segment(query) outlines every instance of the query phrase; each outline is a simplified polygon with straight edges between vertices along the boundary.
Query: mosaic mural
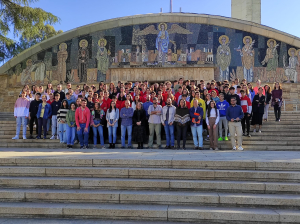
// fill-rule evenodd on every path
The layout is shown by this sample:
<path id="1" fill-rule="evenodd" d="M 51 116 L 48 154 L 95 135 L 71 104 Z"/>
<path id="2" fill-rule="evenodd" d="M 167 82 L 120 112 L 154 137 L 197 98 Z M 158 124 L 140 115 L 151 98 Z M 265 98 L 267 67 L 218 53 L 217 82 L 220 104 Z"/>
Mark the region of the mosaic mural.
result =
<path id="1" fill-rule="evenodd" d="M 215 67 L 215 78 L 221 81 L 225 79 L 232 80 L 236 78 L 245 78 L 251 82 L 260 79 L 264 82 L 278 81 L 283 82 L 300 82 L 300 50 L 283 42 L 273 39 L 269 39 L 259 35 L 233 29 L 202 24 L 182 23 L 158 23 L 156 24 L 144 24 L 114 28 L 89 34 L 71 39 L 37 54 L 32 56 L 8 71 L 11 85 L 58 83 L 70 82 L 75 83 L 106 81 L 110 79 L 111 69 L 132 68 L 181 67 L 203 67 L 207 65 Z"/>

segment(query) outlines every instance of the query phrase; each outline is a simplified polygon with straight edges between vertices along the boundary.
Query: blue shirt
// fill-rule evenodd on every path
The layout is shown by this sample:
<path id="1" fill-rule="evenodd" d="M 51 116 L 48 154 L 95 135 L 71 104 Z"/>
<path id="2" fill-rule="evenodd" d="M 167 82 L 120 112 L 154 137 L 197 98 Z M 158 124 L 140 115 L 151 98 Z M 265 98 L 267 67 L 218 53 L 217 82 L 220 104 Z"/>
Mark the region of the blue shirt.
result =
<path id="1" fill-rule="evenodd" d="M 229 103 L 225 100 L 222 101 L 224 102 L 219 101 L 216 105 L 218 110 L 219 110 L 220 117 L 224 117 L 226 116 L 226 112 L 229 106 Z"/>
<path id="2" fill-rule="evenodd" d="M 149 106 L 152 105 L 153 105 L 153 103 L 149 101 L 150 102 L 147 102 L 143 103 L 143 108 L 146 112 L 146 116 L 149 117 L 148 110 Z"/>
<path id="3" fill-rule="evenodd" d="M 65 101 L 66 100 L 68 104 L 68 107 L 71 103 L 75 103 L 75 102 L 71 97 L 69 101 L 66 97 Z"/>
<path id="4" fill-rule="evenodd" d="M 125 107 L 121 109 L 120 114 L 121 119 L 122 117 L 121 124 L 121 125 L 126 126 L 131 126 L 132 124 L 132 119 L 134 112 L 133 108 L 130 107 L 128 108 Z"/>
<path id="5" fill-rule="evenodd" d="M 233 119 L 239 118 L 241 120 L 243 119 L 244 115 L 243 111 L 241 107 L 241 106 L 238 105 L 234 106 L 230 105 L 232 106 L 229 106 L 226 112 L 226 117 L 228 121 L 232 121 L 230 120 Z"/>

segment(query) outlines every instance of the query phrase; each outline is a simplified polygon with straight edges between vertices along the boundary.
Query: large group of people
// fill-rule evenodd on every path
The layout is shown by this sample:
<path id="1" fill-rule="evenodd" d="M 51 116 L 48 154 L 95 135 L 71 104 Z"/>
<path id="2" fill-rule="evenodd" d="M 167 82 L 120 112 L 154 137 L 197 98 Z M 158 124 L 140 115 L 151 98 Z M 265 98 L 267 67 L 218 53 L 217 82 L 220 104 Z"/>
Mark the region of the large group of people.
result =
<path id="1" fill-rule="evenodd" d="M 242 136 L 250 136 L 250 124 L 253 125 L 253 132 L 262 132 L 263 121 L 268 121 L 268 113 L 270 104 L 274 109 L 276 121 L 280 121 L 282 98 L 282 91 L 280 83 L 276 82 L 272 88 L 268 85 L 261 86 L 259 79 L 254 87 L 245 80 L 240 80 L 217 82 L 213 80 L 206 83 L 202 79 L 197 86 L 195 81 L 181 79 L 171 82 L 157 83 L 150 85 L 147 81 L 134 83 L 130 82 L 124 83 L 120 82 L 115 86 L 113 82 L 108 85 L 102 82 L 98 86 L 86 84 L 73 88 L 71 83 L 67 83 L 65 90 L 59 83 L 54 90 L 52 84 L 48 84 L 45 90 L 42 86 L 31 86 L 25 85 L 21 91 L 14 108 L 14 114 L 17 124 L 16 136 L 12 139 L 19 139 L 21 125 L 23 129 L 23 139 L 26 139 L 27 124 L 29 123 L 30 139 L 46 139 L 49 132 L 51 132 L 51 139 L 59 139 L 61 144 L 66 144 L 68 148 L 72 148 L 74 144 L 80 143 L 80 148 L 87 148 L 92 145 L 96 149 L 99 142 L 101 148 L 105 148 L 105 139 L 109 140 L 109 148 L 115 148 L 118 134 L 121 134 L 121 148 L 125 148 L 127 139 L 127 147 L 132 149 L 132 140 L 138 144 L 138 149 L 143 149 L 146 142 L 151 149 L 156 139 L 157 148 L 174 149 L 186 149 L 186 143 L 187 135 L 192 135 L 195 150 L 203 150 L 203 133 L 207 134 L 205 140 L 210 142 L 210 150 L 218 150 L 219 142 L 231 140 L 232 150 L 242 150 Z M 166 146 L 162 146 L 162 136 L 166 137 Z M 36 138 L 32 135 L 36 127 Z"/>

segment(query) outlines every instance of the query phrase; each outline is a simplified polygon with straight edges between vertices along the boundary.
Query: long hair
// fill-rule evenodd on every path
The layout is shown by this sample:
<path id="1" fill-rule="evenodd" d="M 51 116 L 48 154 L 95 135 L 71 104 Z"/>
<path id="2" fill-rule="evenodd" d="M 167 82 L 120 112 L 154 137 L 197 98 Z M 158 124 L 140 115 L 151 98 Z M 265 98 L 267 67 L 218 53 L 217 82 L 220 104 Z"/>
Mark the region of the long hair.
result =
<path id="1" fill-rule="evenodd" d="M 112 106 L 112 103 L 115 103 L 114 109 L 116 112 L 117 107 L 116 109 L 116 103 L 113 101 L 111 101 L 109 111 L 108 109 L 109 113 L 111 113 L 113 108 L 112 108 L 111 104 Z"/>
<path id="2" fill-rule="evenodd" d="M 178 108 L 187 108 L 186 104 L 186 100 L 182 99 L 179 101 L 179 103 Z M 182 107 L 181 106 L 180 102 L 183 101 L 184 102 L 184 106 Z"/>
<path id="3" fill-rule="evenodd" d="M 75 109 L 76 111 L 77 107 L 76 103 L 72 102 L 69 106 L 70 111 L 71 110 L 71 106 L 74 105 L 75 105 Z"/>
<path id="4" fill-rule="evenodd" d="M 101 112 L 102 109 L 99 102 L 95 102 L 93 108 L 95 111 L 96 109 L 96 103 L 98 106 L 98 110 L 100 110 Z"/>
<path id="5" fill-rule="evenodd" d="M 280 85 L 279 86 L 279 90 L 283 89 L 282 88 L 281 84 L 279 82 L 275 82 L 274 85 L 274 90 L 276 90 L 276 84 Z"/>
<path id="6" fill-rule="evenodd" d="M 270 86 L 269 85 L 265 85 L 264 88 L 265 92 L 269 94 L 271 94 L 271 90 Z M 269 87 L 267 92 L 266 90 L 266 86 L 268 86 Z"/>
<path id="7" fill-rule="evenodd" d="M 217 116 L 217 110 L 215 101 L 211 100 L 208 106 L 207 115 L 209 117 L 210 117 L 210 113 L 213 108 L 211 106 L 212 102 L 214 104 L 214 108 Z"/>
<path id="8" fill-rule="evenodd" d="M 65 100 L 62 100 L 61 107 L 61 109 L 68 109 L 69 107 L 68 108 L 68 104 L 67 100 L 63 99 Z M 63 103 L 66 102 L 66 107 L 63 106 Z"/>

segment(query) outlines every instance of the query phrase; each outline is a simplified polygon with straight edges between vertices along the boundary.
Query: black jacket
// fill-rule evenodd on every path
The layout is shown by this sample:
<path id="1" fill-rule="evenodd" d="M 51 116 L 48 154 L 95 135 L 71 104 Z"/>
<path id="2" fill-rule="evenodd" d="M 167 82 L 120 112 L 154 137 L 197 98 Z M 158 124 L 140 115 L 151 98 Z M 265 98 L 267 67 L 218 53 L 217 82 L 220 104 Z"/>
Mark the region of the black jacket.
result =
<path id="1" fill-rule="evenodd" d="M 37 115 L 39 104 L 43 103 L 42 102 L 42 100 L 38 100 L 37 102 L 37 100 L 33 100 L 30 104 L 29 113 L 30 111 L 30 116 L 32 117 Z"/>
<path id="2" fill-rule="evenodd" d="M 61 91 L 59 94 L 60 94 L 60 99 L 59 100 L 61 101 L 65 99 L 65 93 Z M 54 93 L 54 97 L 57 92 L 58 94 L 58 91 L 55 91 Z"/>
<path id="3" fill-rule="evenodd" d="M 240 99 L 239 95 L 235 94 L 231 95 L 230 93 L 226 96 L 225 100 L 226 98 L 226 100 L 229 104 L 230 106 L 231 104 L 231 98 L 236 98 L 236 103 L 237 105 L 241 105 L 240 100 Z"/>
<path id="4" fill-rule="evenodd" d="M 265 101 L 266 99 L 266 104 L 270 104 L 269 103 L 271 99 L 272 94 L 271 93 L 267 93 L 266 91 Z"/>
<path id="5" fill-rule="evenodd" d="M 57 111 L 61 108 L 61 101 L 59 100 L 58 102 L 54 101 L 53 101 L 51 105 L 52 111 L 52 115 L 57 115 Z"/>
<path id="6" fill-rule="evenodd" d="M 263 94 L 259 99 L 259 95 L 255 95 L 253 99 L 252 106 L 252 112 L 254 113 L 258 113 L 263 114 L 264 112 L 264 105 L 265 101 L 265 97 Z"/>

